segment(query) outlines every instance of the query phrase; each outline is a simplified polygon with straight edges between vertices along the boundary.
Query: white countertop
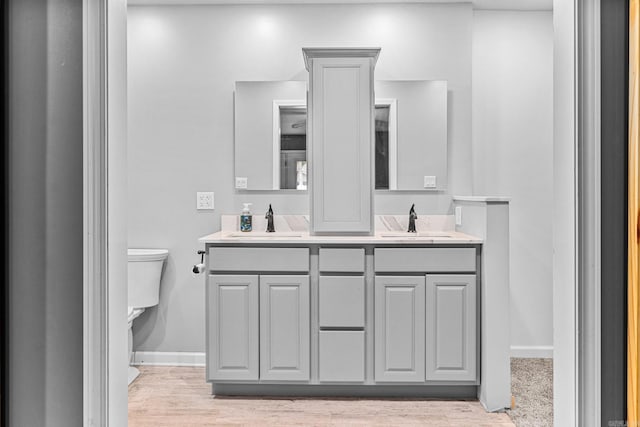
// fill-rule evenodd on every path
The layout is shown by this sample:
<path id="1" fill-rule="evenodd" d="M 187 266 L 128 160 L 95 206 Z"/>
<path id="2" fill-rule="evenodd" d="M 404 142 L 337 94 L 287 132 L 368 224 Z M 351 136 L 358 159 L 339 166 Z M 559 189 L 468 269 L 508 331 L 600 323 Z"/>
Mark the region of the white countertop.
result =
<path id="1" fill-rule="evenodd" d="M 200 238 L 198 242 L 206 244 L 232 244 L 236 243 L 249 244 L 263 244 L 267 243 L 274 244 L 479 244 L 484 242 L 481 238 L 454 231 L 437 231 L 421 232 L 416 234 L 404 232 L 380 232 L 370 236 L 346 235 L 310 235 L 308 231 L 294 232 L 282 232 L 268 233 L 260 231 L 245 232 L 233 231 L 220 231 Z"/>

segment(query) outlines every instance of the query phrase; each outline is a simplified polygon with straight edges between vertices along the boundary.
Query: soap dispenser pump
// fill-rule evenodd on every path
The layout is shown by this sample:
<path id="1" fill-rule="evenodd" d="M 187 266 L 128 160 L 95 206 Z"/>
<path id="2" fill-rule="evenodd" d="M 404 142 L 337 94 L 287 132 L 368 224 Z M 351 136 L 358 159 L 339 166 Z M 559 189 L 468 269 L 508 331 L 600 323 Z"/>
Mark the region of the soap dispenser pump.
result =
<path id="1" fill-rule="evenodd" d="M 241 213 L 240 218 L 240 231 L 244 232 L 248 232 L 252 231 L 252 215 L 250 209 L 251 203 L 243 203 L 244 207 Z"/>

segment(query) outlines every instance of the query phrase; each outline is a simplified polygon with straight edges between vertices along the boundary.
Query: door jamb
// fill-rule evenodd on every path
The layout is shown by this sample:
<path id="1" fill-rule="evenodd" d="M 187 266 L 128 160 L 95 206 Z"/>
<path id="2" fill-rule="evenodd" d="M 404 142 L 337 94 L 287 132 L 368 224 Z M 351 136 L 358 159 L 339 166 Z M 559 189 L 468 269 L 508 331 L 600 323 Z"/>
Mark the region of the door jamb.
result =
<path id="1" fill-rule="evenodd" d="M 83 416 L 85 425 L 109 425 L 109 416 L 109 364 L 109 310 L 108 243 L 107 239 L 108 225 L 107 213 L 108 205 L 108 154 L 109 140 L 107 131 L 109 122 L 107 111 L 107 76 L 108 30 L 107 11 L 111 0 L 83 1 L 83 54 L 84 148 L 84 268 L 84 352 L 83 357 L 84 391 Z M 599 177 L 590 175 L 591 182 L 578 194 L 582 176 L 577 175 L 574 183 L 575 209 L 584 208 L 580 199 L 586 197 L 590 210 L 599 206 L 599 200 L 588 199 L 598 187 Z M 575 419 L 581 419 L 578 413 L 585 409 L 578 401 L 576 394 L 582 384 L 579 379 L 585 372 L 578 370 L 574 378 L 574 396 L 562 396 L 567 411 L 574 412 Z M 599 14 L 591 17 L 585 29 L 589 31 L 599 31 Z M 587 224 L 598 218 L 588 217 L 586 222 L 577 224 L 574 217 L 575 230 L 581 232 L 588 231 Z M 573 110 L 577 113 L 577 102 L 583 88 L 575 85 Z M 580 311 L 577 289 L 577 280 L 573 280 L 574 306 Z M 590 144 L 599 141 L 599 134 L 593 135 L 594 129 L 585 128 L 586 135 L 590 135 Z M 579 70 L 585 73 L 592 64 L 576 61 Z M 590 115 L 599 112 L 599 98 L 587 98 L 592 102 L 597 102 L 596 110 L 585 112 Z M 573 355 L 577 354 L 579 339 L 577 332 L 573 345 Z M 574 259 L 578 262 L 580 253 L 574 241 Z M 576 127 L 577 133 L 588 123 L 583 120 Z M 586 266 L 576 266 L 576 278 Z M 596 279 L 594 292 L 599 292 L 599 278 Z M 574 149 L 577 154 L 577 138 L 573 139 Z M 598 239 L 599 231 L 595 231 L 591 238 Z M 591 166 L 596 167 L 595 158 L 590 158 Z M 574 13 L 580 3 L 574 0 Z M 584 319 L 578 317 L 576 321 L 578 326 Z M 576 40 L 585 35 L 577 32 Z M 576 158 L 576 170 L 581 159 Z M 588 173 L 600 173 L 597 168 Z M 599 348 L 599 339 L 594 342 Z M 592 216 L 598 213 L 591 211 Z M 574 75 L 574 83 L 578 77 Z"/>

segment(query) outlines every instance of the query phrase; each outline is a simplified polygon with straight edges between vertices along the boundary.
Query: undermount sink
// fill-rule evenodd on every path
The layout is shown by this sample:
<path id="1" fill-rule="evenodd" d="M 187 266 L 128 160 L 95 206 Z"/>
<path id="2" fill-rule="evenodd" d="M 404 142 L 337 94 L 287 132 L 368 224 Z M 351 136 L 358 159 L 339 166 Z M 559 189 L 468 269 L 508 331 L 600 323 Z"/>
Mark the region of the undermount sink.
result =
<path id="1" fill-rule="evenodd" d="M 303 233 L 289 232 L 258 232 L 252 231 L 250 232 L 232 232 L 224 236 L 226 238 L 258 238 L 262 239 L 267 238 L 301 238 Z"/>
<path id="2" fill-rule="evenodd" d="M 413 233 L 405 232 L 386 232 L 380 233 L 380 237 L 386 238 L 401 237 L 407 238 L 416 237 L 431 237 L 435 238 L 436 237 L 449 238 L 453 237 L 453 233 L 444 231 L 426 231 L 424 232 Z"/>

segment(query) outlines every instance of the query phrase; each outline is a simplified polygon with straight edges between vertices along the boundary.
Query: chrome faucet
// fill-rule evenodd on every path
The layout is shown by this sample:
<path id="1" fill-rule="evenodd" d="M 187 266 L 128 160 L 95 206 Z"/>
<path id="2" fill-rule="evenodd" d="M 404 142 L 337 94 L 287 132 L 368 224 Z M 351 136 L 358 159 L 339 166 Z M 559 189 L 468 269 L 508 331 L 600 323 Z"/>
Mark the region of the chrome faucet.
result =
<path id="1" fill-rule="evenodd" d="M 415 204 L 412 204 L 409 214 L 409 223 L 407 232 L 411 232 L 416 233 L 416 226 L 415 222 L 418 217 L 416 212 L 415 211 Z"/>
<path id="2" fill-rule="evenodd" d="M 266 232 L 275 232 L 273 212 L 272 208 L 270 204 L 267 212 L 265 216 L 265 219 L 267 219 L 267 227 Z"/>

